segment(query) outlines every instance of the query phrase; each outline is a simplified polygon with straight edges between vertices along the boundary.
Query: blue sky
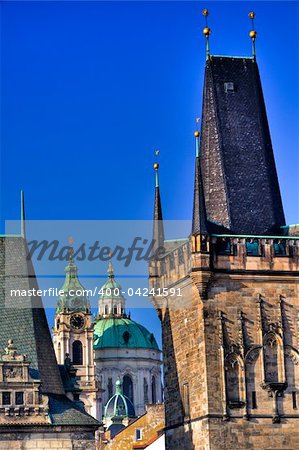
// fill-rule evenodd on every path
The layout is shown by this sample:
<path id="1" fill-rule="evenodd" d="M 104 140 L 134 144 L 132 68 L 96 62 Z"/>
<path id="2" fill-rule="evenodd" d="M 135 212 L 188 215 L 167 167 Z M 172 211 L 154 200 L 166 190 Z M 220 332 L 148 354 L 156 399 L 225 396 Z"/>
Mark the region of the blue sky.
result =
<path id="1" fill-rule="evenodd" d="M 250 55 L 251 45 L 248 33 L 250 25 L 247 15 L 252 8 L 256 12 L 257 52 L 287 223 L 297 223 L 299 215 L 298 194 L 298 53 L 298 2 L 231 2 L 227 1 L 189 2 L 1 2 L 1 228 L 5 219 L 17 219 L 19 215 L 19 191 L 24 188 L 26 195 L 26 214 L 28 219 L 152 219 L 154 178 L 152 167 L 154 149 L 160 148 L 160 173 L 164 216 L 168 219 L 189 219 L 191 215 L 194 159 L 193 135 L 195 119 L 200 113 L 205 56 L 202 7 L 210 9 L 211 53 L 230 55 Z M 134 316 L 158 332 L 159 324 L 153 313 L 150 317 L 139 310 Z"/>

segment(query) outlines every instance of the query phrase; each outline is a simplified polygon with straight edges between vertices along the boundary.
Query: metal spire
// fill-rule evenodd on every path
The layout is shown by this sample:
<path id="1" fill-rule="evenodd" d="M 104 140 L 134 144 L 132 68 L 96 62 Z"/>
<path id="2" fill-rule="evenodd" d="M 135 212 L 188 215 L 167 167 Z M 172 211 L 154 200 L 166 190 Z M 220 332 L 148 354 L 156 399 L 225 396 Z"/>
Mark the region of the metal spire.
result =
<path id="1" fill-rule="evenodd" d="M 256 47 L 255 43 L 257 35 L 257 33 L 254 28 L 254 24 L 255 14 L 252 10 L 251 12 L 249 12 L 248 16 L 251 20 L 251 23 L 252 29 L 249 33 L 249 35 L 252 41 L 252 55 L 255 60 L 256 56 Z"/>
<path id="2" fill-rule="evenodd" d="M 159 150 L 156 150 L 155 153 L 156 157 L 156 161 L 153 166 L 155 171 L 155 190 L 154 213 L 153 237 L 153 239 L 155 242 L 153 249 L 155 252 L 159 247 L 163 247 L 164 243 L 164 230 L 162 212 L 162 208 L 160 194 L 159 181 L 158 172 L 159 168 L 159 164 L 157 160 L 159 154 Z"/>
<path id="3" fill-rule="evenodd" d="M 206 59 L 209 59 L 210 55 L 210 50 L 209 37 L 211 33 L 211 30 L 208 25 L 208 18 L 209 12 L 206 8 L 202 10 L 202 13 L 205 18 L 205 26 L 203 30 L 203 33 L 206 38 Z"/>
<path id="4" fill-rule="evenodd" d="M 25 207 L 24 192 L 25 191 L 21 190 L 21 236 L 25 238 L 26 233 L 25 224 Z"/>
<path id="5" fill-rule="evenodd" d="M 192 231 L 192 235 L 201 234 L 207 234 L 206 213 L 202 180 L 200 164 L 199 151 L 199 143 L 200 133 L 198 130 L 199 117 L 196 120 L 197 125 L 197 129 L 194 133 L 195 141 L 196 154 L 195 169 L 194 192 L 193 210 Z"/>

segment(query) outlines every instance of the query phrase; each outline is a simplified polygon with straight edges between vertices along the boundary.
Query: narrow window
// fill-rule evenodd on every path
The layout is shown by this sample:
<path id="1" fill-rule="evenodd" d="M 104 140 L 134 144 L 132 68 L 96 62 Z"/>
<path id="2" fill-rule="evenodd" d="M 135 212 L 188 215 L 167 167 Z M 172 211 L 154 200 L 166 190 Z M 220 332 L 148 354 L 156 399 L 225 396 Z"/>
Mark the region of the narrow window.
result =
<path id="1" fill-rule="evenodd" d="M 11 393 L 9 392 L 3 392 L 2 395 L 2 404 L 5 405 L 10 405 L 11 403 Z"/>
<path id="2" fill-rule="evenodd" d="M 117 315 L 117 305 L 114 305 L 113 311 L 114 315 Z"/>
<path id="3" fill-rule="evenodd" d="M 129 375 L 125 375 L 123 378 L 123 391 L 124 395 L 128 397 L 131 401 L 132 403 L 134 402 L 133 395 L 133 383 L 132 379 Z"/>
<path id="4" fill-rule="evenodd" d="M 104 311 L 105 315 L 108 315 L 108 310 L 109 312 L 108 307 L 108 305 L 105 305 L 105 307 Z"/>
<path id="5" fill-rule="evenodd" d="M 16 406 L 17 405 L 23 405 L 24 403 L 24 393 L 22 392 L 16 392 L 15 397 Z"/>
<path id="6" fill-rule="evenodd" d="M 293 391 L 292 393 L 292 397 L 293 409 L 297 409 L 297 395 L 296 391 Z"/>
<path id="7" fill-rule="evenodd" d="M 79 340 L 75 340 L 77 341 L 74 341 L 72 346 L 73 354 L 73 364 L 76 365 L 82 365 L 83 363 L 83 353 L 82 344 Z"/>
<path id="8" fill-rule="evenodd" d="M 109 399 L 112 397 L 113 393 L 113 387 L 112 378 L 108 378 L 108 395 Z"/>
<path id="9" fill-rule="evenodd" d="M 189 393 L 189 385 L 187 382 L 183 384 L 183 403 L 184 413 L 185 417 L 189 417 L 190 413 Z"/>
<path id="10" fill-rule="evenodd" d="M 257 404 L 256 395 L 256 391 L 252 391 L 252 409 L 257 409 Z"/>
<path id="11" fill-rule="evenodd" d="M 152 376 L 152 381 L 151 385 L 152 391 L 152 403 L 155 404 L 157 403 L 156 386 L 156 380 L 155 376 Z"/>
<path id="12" fill-rule="evenodd" d="M 135 439 L 136 441 L 141 440 L 142 440 L 142 430 L 140 429 L 136 429 L 135 432 Z"/>

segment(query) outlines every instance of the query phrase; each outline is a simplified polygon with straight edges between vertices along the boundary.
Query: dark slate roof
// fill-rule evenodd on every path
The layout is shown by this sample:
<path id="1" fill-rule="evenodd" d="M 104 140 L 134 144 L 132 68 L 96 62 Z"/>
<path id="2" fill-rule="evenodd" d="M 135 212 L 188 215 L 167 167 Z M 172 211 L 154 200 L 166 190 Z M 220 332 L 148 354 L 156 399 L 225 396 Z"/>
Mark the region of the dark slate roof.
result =
<path id="1" fill-rule="evenodd" d="M 285 224 L 284 215 L 267 118 L 260 78 L 257 63 L 253 58 L 240 58 L 212 56 L 206 63 L 204 89 L 200 155 L 207 216 L 208 221 L 219 224 L 234 233 L 241 234 L 264 234 L 278 232 L 280 226 Z M 225 83 L 234 83 L 228 89 L 226 93 Z"/>
<path id="2" fill-rule="evenodd" d="M 70 400 L 65 396 L 53 395 L 49 395 L 49 414 L 50 420 L 52 425 L 67 425 L 71 426 L 75 425 L 82 426 L 94 426 L 96 429 L 99 425 L 99 422 L 88 414 L 78 406 L 74 402 Z"/>
<path id="3" fill-rule="evenodd" d="M 31 376 L 41 380 L 41 388 L 43 393 L 64 394 L 64 390 L 54 351 L 45 313 L 41 298 L 37 296 L 29 296 L 11 297 L 10 290 L 13 289 L 29 290 L 38 287 L 31 261 L 26 259 L 27 251 L 25 240 L 21 237 L 0 237 L 0 302 L 1 316 L 0 339 L 0 351 L 3 353 L 9 339 L 13 339 L 19 353 L 28 355 L 28 359 L 30 363 Z"/>

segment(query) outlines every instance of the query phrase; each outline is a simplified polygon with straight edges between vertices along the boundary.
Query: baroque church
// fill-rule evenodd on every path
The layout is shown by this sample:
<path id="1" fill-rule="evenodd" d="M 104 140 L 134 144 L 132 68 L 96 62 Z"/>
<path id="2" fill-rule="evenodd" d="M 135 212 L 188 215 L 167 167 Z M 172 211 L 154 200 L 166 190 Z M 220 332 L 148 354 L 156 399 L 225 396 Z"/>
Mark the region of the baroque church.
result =
<path id="1" fill-rule="evenodd" d="M 181 290 L 182 297 L 153 297 L 153 303 L 161 320 L 164 362 L 165 435 L 167 449 L 224 450 L 238 449 L 267 450 L 297 450 L 299 439 L 298 391 L 299 387 L 298 317 L 299 299 L 299 225 L 286 225 L 255 49 L 256 32 L 253 28 L 250 32 L 253 52 L 251 57 L 214 56 L 210 54 L 209 39 L 211 31 L 207 23 L 203 31 L 206 39 L 206 55 L 201 130 L 195 130 L 195 170 L 192 229 L 186 240 L 166 240 L 164 236 L 160 188 L 157 182 L 155 200 L 155 239 L 164 252 L 151 260 L 149 280 L 151 289 L 174 287 Z M 253 25 L 254 15 L 252 11 L 249 15 Z M 207 20 L 208 11 L 204 9 L 203 13 Z"/>
<path id="2" fill-rule="evenodd" d="M 53 333 L 54 348 L 58 362 L 62 364 L 67 353 L 77 371 L 77 377 L 81 390 L 80 398 L 83 402 L 86 410 L 94 417 L 101 421 L 105 411 L 104 407 L 117 391 L 121 390 L 118 381 L 121 381 L 123 394 L 133 406 L 130 410 L 130 414 L 126 419 L 141 416 L 145 411 L 145 405 L 150 403 L 154 404 L 162 402 L 161 362 L 161 352 L 158 347 L 155 337 L 144 327 L 133 320 L 126 312 L 126 304 L 121 285 L 116 281 L 113 266 L 109 263 L 107 280 L 100 290 L 101 294 L 98 304 L 98 313 L 94 320 L 92 315 L 89 300 L 84 294 L 86 290 L 79 281 L 76 266 L 71 255 L 65 270 L 66 274 L 65 281 L 62 288 L 63 294 L 58 298 Z M 71 295 L 73 291 L 82 295 L 77 296 Z"/>

